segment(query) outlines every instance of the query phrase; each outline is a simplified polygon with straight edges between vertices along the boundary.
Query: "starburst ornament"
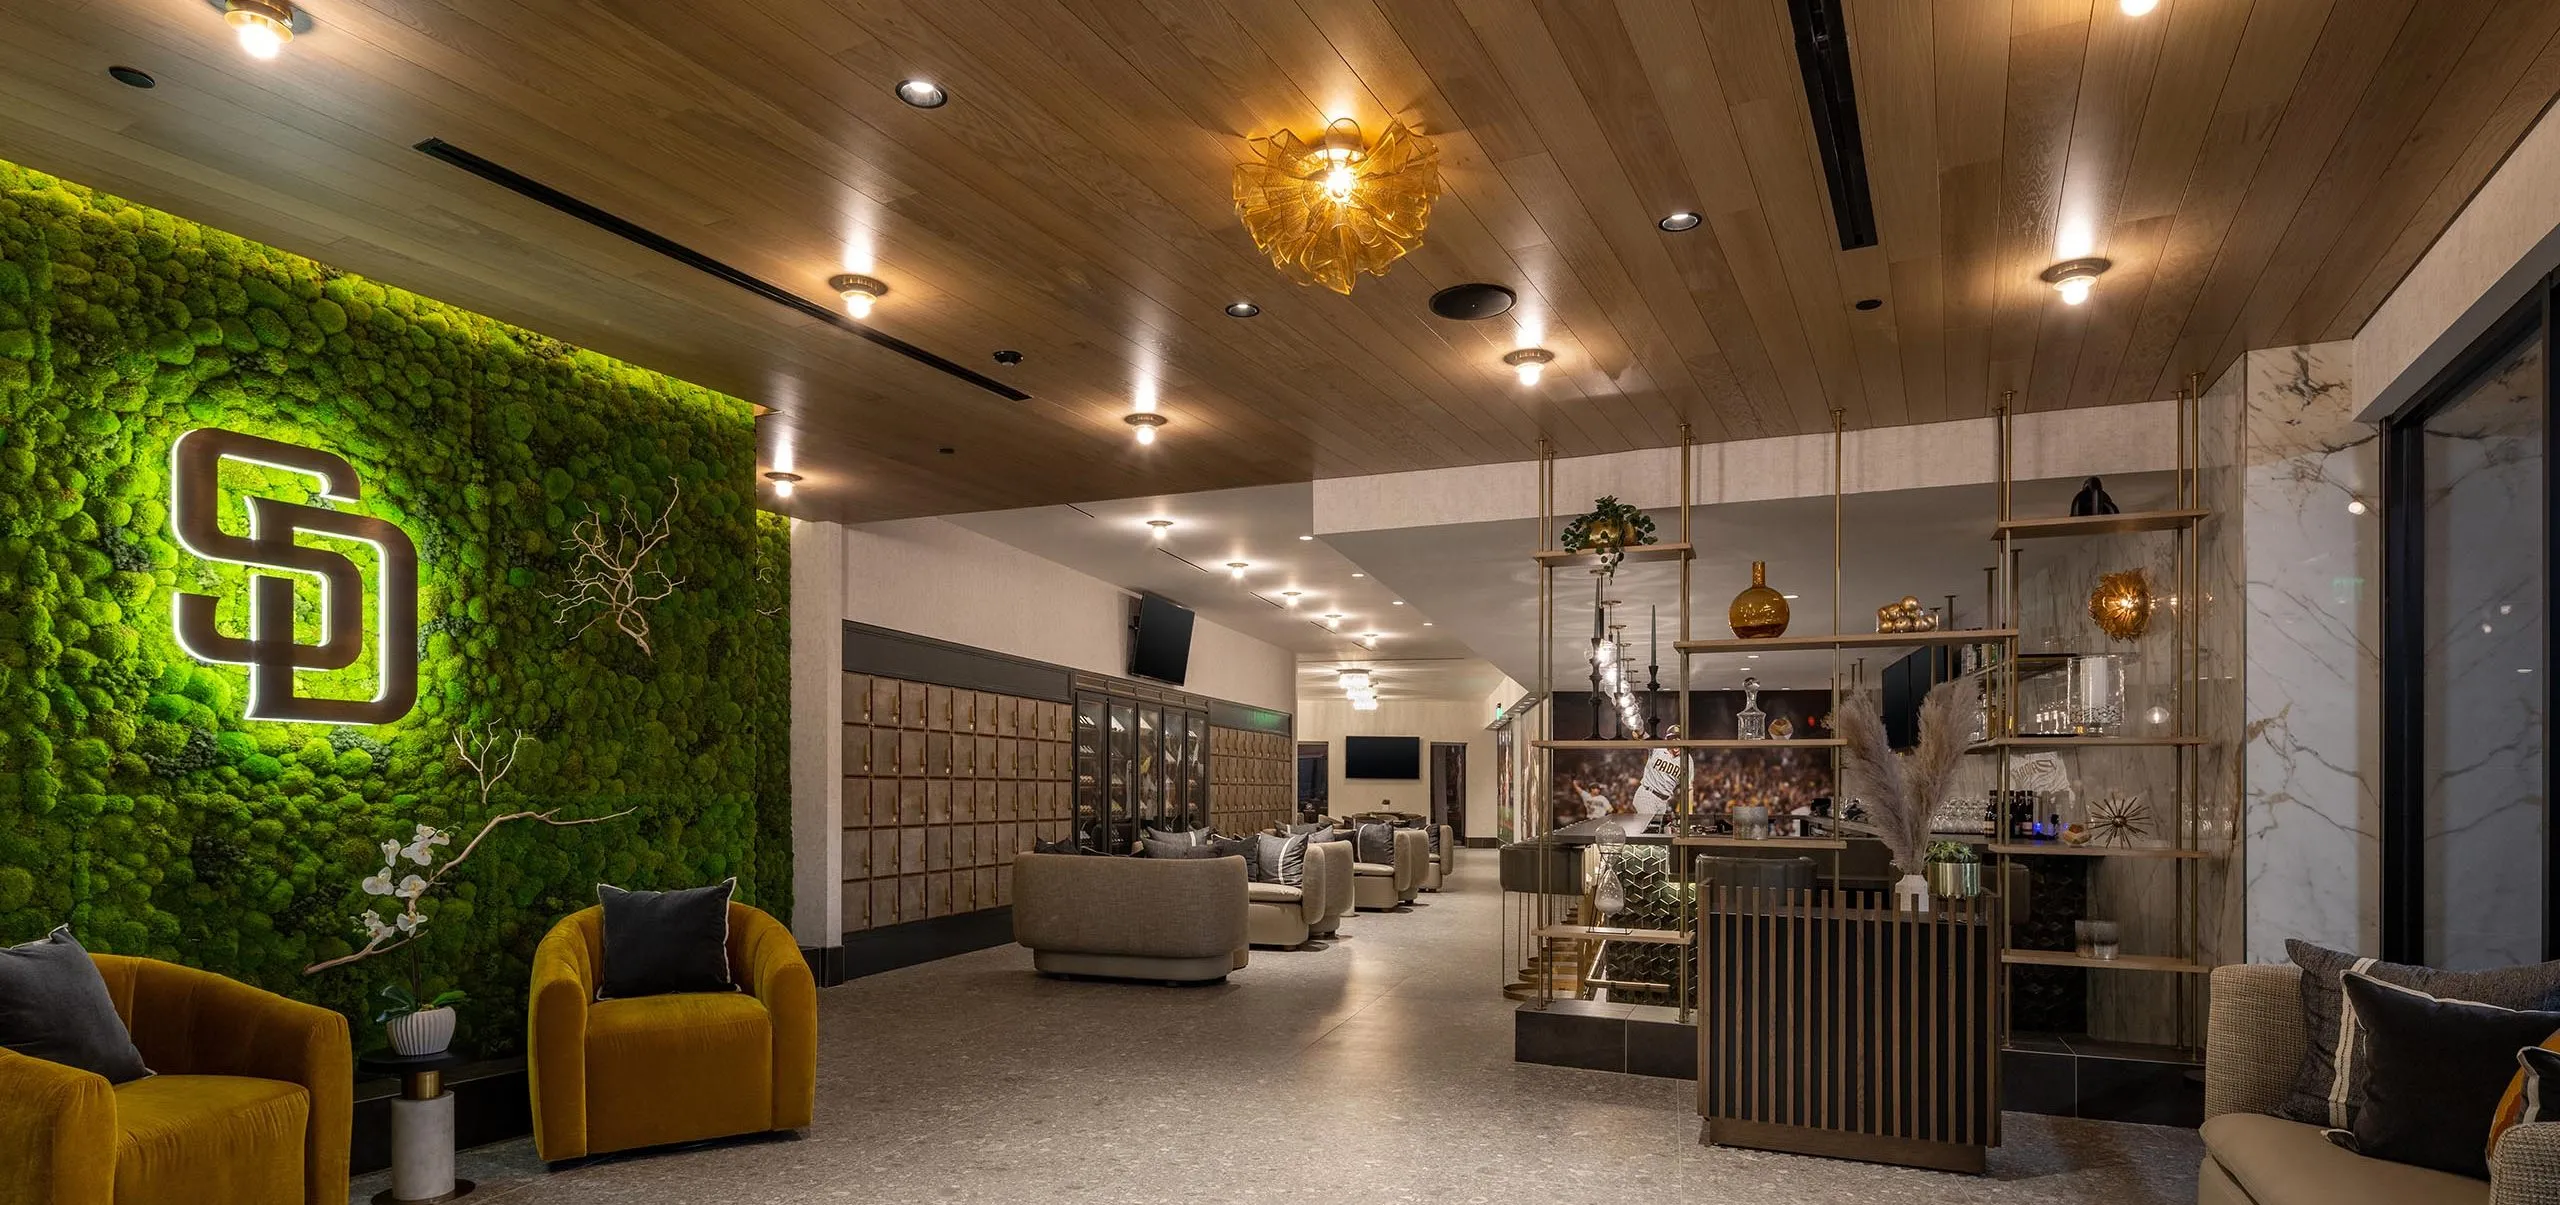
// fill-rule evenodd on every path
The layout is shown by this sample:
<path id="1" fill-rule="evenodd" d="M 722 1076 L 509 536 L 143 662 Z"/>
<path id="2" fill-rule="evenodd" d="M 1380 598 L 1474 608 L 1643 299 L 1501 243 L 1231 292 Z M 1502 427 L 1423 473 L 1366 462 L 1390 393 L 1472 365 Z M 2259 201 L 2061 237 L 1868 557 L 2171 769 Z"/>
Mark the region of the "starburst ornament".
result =
<path id="1" fill-rule="evenodd" d="M 1237 165 L 1232 181 L 1236 212 L 1260 251 L 1300 284 L 1318 284 L 1347 296 L 1359 274 L 1383 275 L 1392 263 L 1418 247 L 1440 189 L 1435 146 L 1400 122 L 1391 121 L 1374 143 L 1366 142 L 1356 121 L 1344 117 L 1331 123 L 1313 143 L 1287 130 L 1248 141 L 1254 160 Z"/>
<path id="2" fill-rule="evenodd" d="M 2117 847 L 2130 847 L 2150 834 L 2150 813 L 2140 797 L 2110 792 L 2090 802 L 2088 827 L 2096 844 Z"/>

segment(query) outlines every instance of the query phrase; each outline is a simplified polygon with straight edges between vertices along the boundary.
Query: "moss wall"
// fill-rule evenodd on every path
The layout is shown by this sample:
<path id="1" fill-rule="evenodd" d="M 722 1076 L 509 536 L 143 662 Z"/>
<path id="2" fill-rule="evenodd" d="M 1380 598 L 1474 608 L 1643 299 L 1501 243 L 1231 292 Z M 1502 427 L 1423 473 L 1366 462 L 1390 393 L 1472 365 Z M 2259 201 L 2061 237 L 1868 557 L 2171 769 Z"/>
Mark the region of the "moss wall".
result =
<path id="1" fill-rule="evenodd" d="M 554 919 L 591 901 L 595 881 L 661 888 L 739 876 L 742 897 L 786 917 L 789 906 L 787 539 L 779 520 L 755 510 L 753 417 L 745 403 L 118 199 L 0 162 L 0 942 L 28 940 L 67 920 L 91 948 L 178 960 L 359 1014 L 385 974 L 365 964 L 306 980 L 299 968 L 352 949 L 359 880 L 416 824 L 472 825 L 479 817 L 474 776 L 452 754 L 455 729 L 492 723 L 533 735 L 497 805 L 639 812 L 608 825 L 502 828 L 435 906 L 422 951 L 433 982 L 471 991 L 464 1024 L 486 1049 L 517 1043 L 528 955 Z M 420 551 L 420 700 L 406 720 L 368 728 L 242 721 L 245 670 L 195 663 L 171 638 L 173 591 L 222 596 L 225 631 L 241 632 L 245 571 L 184 554 L 166 530 L 170 442 L 197 426 L 221 426 L 331 450 L 362 474 L 365 511 L 401 525 Z M 540 595 L 563 587 L 571 524 L 626 497 L 653 516 L 681 486 L 662 567 L 683 584 L 647 611 L 654 657 L 603 622 L 578 635 Z M 236 489 L 302 500 L 308 480 L 226 461 L 225 526 L 242 528 Z M 303 676 L 303 694 L 368 695 L 372 660 L 349 670 Z M 305 640 L 316 627 L 316 587 L 299 599 Z"/>

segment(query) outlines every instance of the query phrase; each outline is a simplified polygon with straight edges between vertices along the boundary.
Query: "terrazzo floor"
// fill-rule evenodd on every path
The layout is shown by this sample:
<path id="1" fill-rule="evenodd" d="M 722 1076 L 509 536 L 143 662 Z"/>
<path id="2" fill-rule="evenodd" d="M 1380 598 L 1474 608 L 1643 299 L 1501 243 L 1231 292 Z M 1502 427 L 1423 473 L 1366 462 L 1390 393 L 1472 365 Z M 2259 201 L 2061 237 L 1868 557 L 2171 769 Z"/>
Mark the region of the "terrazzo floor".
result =
<path id="1" fill-rule="evenodd" d="M 1512 1062 L 1512 1005 L 1500 996 L 1499 899 L 1488 852 L 1406 914 L 1359 914 L 1322 950 L 1256 952 L 1226 985 L 1183 989 L 1046 980 L 1030 972 L 1028 952 L 1011 945 L 856 981 L 820 993 L 821 1061 L 816 1122 L 805 1137 L 715 1145 L 604 1160 L 546 1173 L 527 1139 L 463 1152 L 461 1173 L 481 1186 L 467 1201 L 508 1205 L 780 1205 L 799 1202 L 1142 1203 L 1247 1201 L 1723 1205 L 2105 1202 L 2109 1205 L 2181 1205 L 2193 1201 L 2200 1144 L 2192 1131 L 2010 1114 L 1987 1176 L 1971 1177 L 1700 1146 L 1691 1084 Z M 357 1202 L 386 1186 L 379 1174 L 358 1179 Z"/>

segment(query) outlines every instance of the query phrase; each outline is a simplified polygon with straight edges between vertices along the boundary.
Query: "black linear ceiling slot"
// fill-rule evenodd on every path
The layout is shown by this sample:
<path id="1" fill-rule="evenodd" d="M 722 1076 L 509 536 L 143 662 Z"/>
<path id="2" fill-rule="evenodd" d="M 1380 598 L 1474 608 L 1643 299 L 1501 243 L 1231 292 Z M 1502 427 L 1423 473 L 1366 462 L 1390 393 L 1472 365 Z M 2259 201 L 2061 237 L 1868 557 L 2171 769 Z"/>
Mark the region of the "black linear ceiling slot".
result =
<path id="1" fill-rule="evenodd" d="M 946 374 L 1013 401 L 1029 401 L 1029 394 L 919 347 L 850 320 L 831 309 L 561 191 L 434 137 L 415 144 L 415 149 L 497 185 L 769 300 L 848 332 Z"/>
<path id="2" fill-rule="evenodd" d="M 1788 0 L 1799 64 L 1843 251 L 1873 246 L 1878 240 L 1863 151 L 1842 0 Z"/>

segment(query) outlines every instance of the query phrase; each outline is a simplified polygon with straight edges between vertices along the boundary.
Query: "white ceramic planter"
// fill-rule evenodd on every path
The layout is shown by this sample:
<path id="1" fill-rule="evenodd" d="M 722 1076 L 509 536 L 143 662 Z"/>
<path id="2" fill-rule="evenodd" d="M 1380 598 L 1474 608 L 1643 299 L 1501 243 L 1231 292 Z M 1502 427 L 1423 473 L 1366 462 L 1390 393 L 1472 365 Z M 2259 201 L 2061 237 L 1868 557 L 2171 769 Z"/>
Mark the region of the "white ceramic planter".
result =
<path id="1" fill-rule="evenodd" d="M 1898 910 L 1924 913 L 1932 911 L 1931 897 L 1927 880 L 1921 874 L 1905 874 L 1894 884 L 1893 892 Z"/>
<path id="2" fill-rule="evenodd" d="M 393 1019 L 386 1024 L 388 1040 L 396 1053 L 403 1056 L 437 1055 L 447 1050 L 453 1037 L 457 1018 L 455 1010 L 449 1006 L 424 1010 Z"/>

